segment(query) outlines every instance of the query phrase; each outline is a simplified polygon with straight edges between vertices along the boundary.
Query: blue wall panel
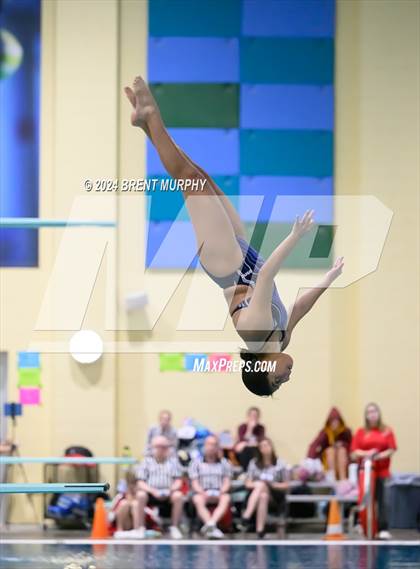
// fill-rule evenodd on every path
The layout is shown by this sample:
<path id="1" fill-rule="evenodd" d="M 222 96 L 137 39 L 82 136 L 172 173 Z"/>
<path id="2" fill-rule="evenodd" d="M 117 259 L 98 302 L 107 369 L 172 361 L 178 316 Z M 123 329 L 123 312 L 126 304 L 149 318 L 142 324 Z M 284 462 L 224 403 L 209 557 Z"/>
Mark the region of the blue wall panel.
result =
<path id="1" fill-rule="evenodd" d="M 332 158 L 333 148 L 333 139 L 331 131 L 264 130 L 241 130 L 240 136 L 241 140 L 240 146 L 241 150 L 241 173 L 247 175 L 297 176 L 312 177 L 327 177 L 332 176 L 333 164 Z"/>
<path id="2" fill-rule="evenodd" d="M 250 129 L 333 129 L 334 109 L 333 105 L 334 95 L 332 86 L 290 85 L 253 85 L 245 84 L 241 86 L 240 109 L 240 128 Z"/>
<path id="3" fill-rule="evenodd" d="M 319 178 L 299 176 L 241 176 L 240 181 L 240 195 L 304 195 L 333 195 L 333 179 L 330 177 Z"/>
<path id="4" fill-rule="evenodd" d="M 151 221 L 168 221 L 172 220 L 183 221 L 188 221 L 190 220 L 187 208 L 184 205 L 184 199 L 182 193 L 178 191 L 159 191 L 160 186 L 158 182 L 156 185 L 156 191 L 146 194 L 147 204 L 147 218 Z M 239 189 L 239 177 L 215 176 L 212 178 L 216 183 L 228 196 L 235 207 L 239 207 L 238 191 Z"/>
<path id="5" fill-rule="evenodd" d="M 221 189 L 225 194 L 234 196 L 238 194 L 240 190 L 240 182 L 238 176 L 221 176 L 213 175 L 212 177 L 215 182 Z"/>
<path id="6" fill-rule="evenodd" d="M 243 13 L 242 34 L 250 36 L 272 36 L 295 37 L 330 37 L 334 35 L 334 10 L 335 4 L 333 0 L 243 0 Z"/>
<path id="7" fill-rule="evenodd" d="M 230 197 L 249 228 L 258 222 L 258 232 L 271 220 L 273 231 L 285 232 L 296 215 L 311 207 L 316 210 L 316 220 L 328 226 L 333 224 L 334 37 L 335 31 L 335 0 L 149 0 L 149 80 L 163 90 L 168 85 L 170 95 L 160 101 L 173 137 L 191 158 L 209 173 Z M 149 235 L 147 265 L 157 268 L 187 267 L 194 255 L 194 250 L 177 250 L 195 242 L 186 212 L 175 222 L 172 235 L 171 223 L 177 216 L 183 202 L 182 195 L 156 194 L 148 195 Z M 226 122 L 220 111 L 228 108 L 223 96 L 209 88 L 226 84 L 239 86 L 235 102 L 236 122 Z M 149 177 L 167 175 L 155 150 L 149 143 L 147 150 L 147 169 Z M 306 266 L 306 249 L 292 256 L 291 266 Z M 168 230 L 172 245 L 158 252 L 151 265 L 152 259 Z M 204 87 L 209 90 L 207 104 L 201 104 Z M 181 110 L 175 96 L 179 91 L 185 107 Z M 283 196 L 275 206 L 276 196 Z M 188 89 L 184 97 L 180 88 Z"/>
<path id="8" fill-rule="evenodd" d="M 222 175 L 239 175 L 239 135 L 238 130 L 234 129 L 225 130 L 213 129 L 169 129 L 170 132 L 177 144 L 182 147 L 187 154 L 204 169 Z M 164 175 L 166 172 L 160 160 L 155 148 L 149 142 L 147 154 L 147 169 L 149 177 L 153 174 Z"/>
<path id="9" fill-rule="evenodd" d="M 317 223 L 331 224 L 333 220 L 333 201 L 330 196 L 313 196 L 307 195 L 301 196 L 284 196 L 280 195 L 259 195 L 255 196 L 245 195 L 239 197 L 239 211 L 241 218 L 244 222 L 251 222 L 258 219 L 258 222 L 276 222 L 287 223 L 293 221 L 296 215 L 302 215 L 308 209 L 315 209 Z"/>
<path id="10" fill-rule="evenodd" d="M 190 222 L 152 222 L 148 223 L 147 238 L 146 266 L 150 268 L 181 268 L 197 266 L 197 250 L 194 232 Z"/>
<path id="11" fill-rule="evenodd" d="M 149 33 L 151 37 L 168 36 L 213 37 L 234 37 L 240 35 L 241 25 L 241 0 L 149 0 Z"/>
<path id="12" fill-rule="evenodd" d="M 241 38 L 241 81 L 245 83 L 311 84 L 313 85 L 332 84 L 333 80 L 334 46 L 332 39 L 302 38 Z"/>
<path id="13" fill-rule="evenodd" d="M 162 191 L 156 190 L 155 192 L 147 194 L 147 218 L 151 221 L 168 221 L 172 220 L 187 221 L 189 220 L 188 211 L 183 210 L 184 200 L 181 192 Z"/>
<path id="14" fill-rule="evenodd" d="M 174 38 L 149 38 L 149 73 L 148 80 L 153 83 L 160 82 L 172 82 L 176 83 L 189 82 L 193 83 L 202 82 L 206 83 L 239 82 L 239 40 L 235 38 L 188 38 L 182 37 Z"/>
<path id="15" fill-rule="evenodd" d="M 19 2 L 8 2 L 0 6 L 1 18 L 1 26 L 13 35 L 23 48 L 23 57 L 21 65 L 14 74 L 0 78 L 0 217 L 38 217 L 39 203 L 39 124 L 40 22 L 40 0 L 27 0 Z M 33 229 L 0 229 L 0 266 L 11 267 L 38 267 L 38 231 Z M 0 44 L 0 59 L 4 46 Z"/>

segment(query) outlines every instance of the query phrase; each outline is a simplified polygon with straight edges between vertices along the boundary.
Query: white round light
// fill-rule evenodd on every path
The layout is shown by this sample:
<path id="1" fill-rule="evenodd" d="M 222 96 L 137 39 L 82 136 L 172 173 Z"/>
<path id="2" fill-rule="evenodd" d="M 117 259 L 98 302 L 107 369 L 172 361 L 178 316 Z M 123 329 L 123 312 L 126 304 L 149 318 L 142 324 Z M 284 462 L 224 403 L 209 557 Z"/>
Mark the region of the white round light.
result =
<path id="1" fill-rule="evenodd" d="M 69 343 L 69 350 L 72 356 L 77 362 L 85 364 L 88 363 L 92 363 L 98 360 L 101 356 L 103 352 L 103 342 L 100 336 L 95 332 L 91 330 L 82 330 L 75 333 L 72 337 Z"/>

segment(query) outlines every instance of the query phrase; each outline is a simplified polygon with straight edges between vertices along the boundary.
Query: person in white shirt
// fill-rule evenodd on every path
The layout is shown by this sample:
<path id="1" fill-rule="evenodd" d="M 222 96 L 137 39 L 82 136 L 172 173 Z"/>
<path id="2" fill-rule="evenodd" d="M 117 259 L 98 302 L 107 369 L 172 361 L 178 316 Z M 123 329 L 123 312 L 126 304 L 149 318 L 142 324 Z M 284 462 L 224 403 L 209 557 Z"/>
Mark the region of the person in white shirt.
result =
<path id="1" fill-rule="evenodd" d="M 206 537 L 220 539 L 224 537 L 223 532 L 216 526 L 225 513 L 230 504 L 230 492 L 232 472 L 229 462 L 221 456 L 221 451 L 216 437 L 211 435 L 206 438 L 204 446 L 203 457 L 195 460 L 191 463 L 189 470 L 189 475 L 194 493 L 193 500 L 198 515 L 203 523 L 201 531 Z M 211 512 L 208 505 L 216 505 L 215 509 Z"/>
<path id="2" fill-rule="evenodd" d="M 145 456 L 149 456 L 152 455 L 152 441 L 155 436 L 165 436 L 171 444 L 171 454 L 175 454 L 178 442 L 177 433 L 176 429 L 172 425 L 172 413 L 168 410 L 161 410 L 158 417 L 158 424 L 150 427 L 148 431 L 146 439 Z"/>
<path id="3" fill-rule="evenodd" d="M 259 442 L 257 449 L 257 457 L 251 460 L 248 466 L 246 483 L 245 484 L 250 493 L 248 498 L 247 505 L 242 517 L 240 528 L 245 532 L 249 527 L 251 518 L 256 511 L 256 530 L 259 537 L 263 538 L 265 534 L 265 528 L 270 500 L 275 504 L 280 501 L 284 492 L 288 487 L 288 483 L 284 481 L 285 475 L 285 465 L 283 461 L 277 458 L 271 439 L 265 438 Z"/>
<path id="4" fill-rule="evenodd" d="M 152 456 L 146 456 L 139 466 L 136 474 L 137 486 L 136 498 L 138 505 L 137 527 L 130 531 L 124 532 L 118 532 L 118 537 L 124 537 L 142 539 L 146 538 L 145 515 L 146 506 L 157 506 L 161 512 L 171 516 L 170 536 L 174 539 L 179 539 L 183 537 L 179 527 L 184 502 L 184 498 L 181 489 L 182 484 L 181 477 L 181 469 L 176 457 L 170 456 L 170 443 L 164 436 L 157 436 L 152 439 Z"/>

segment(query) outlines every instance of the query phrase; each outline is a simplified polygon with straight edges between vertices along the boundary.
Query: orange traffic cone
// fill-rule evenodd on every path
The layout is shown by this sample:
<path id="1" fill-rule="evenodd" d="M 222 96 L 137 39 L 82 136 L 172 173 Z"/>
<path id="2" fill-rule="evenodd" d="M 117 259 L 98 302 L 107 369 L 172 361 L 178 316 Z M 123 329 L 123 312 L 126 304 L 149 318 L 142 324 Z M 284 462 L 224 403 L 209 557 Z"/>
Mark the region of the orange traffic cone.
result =
<path id="1" fill-rule="evenodd" d="M 327 527 L 327 532 L 323 539 L 328 540 L 340 540 L 345 539 L 343 532 L 341 518 L 340 508 L 337 500 L 331 500 L 330 504 Z"/>
<path id="2" fill-rule="evenodd" d="M 107 539 L 110 534 L 109 532 L 107 514 L 103 498 L 97 498 L 95 505 L 93 522 L 91 534 L 91 539 Z"/>

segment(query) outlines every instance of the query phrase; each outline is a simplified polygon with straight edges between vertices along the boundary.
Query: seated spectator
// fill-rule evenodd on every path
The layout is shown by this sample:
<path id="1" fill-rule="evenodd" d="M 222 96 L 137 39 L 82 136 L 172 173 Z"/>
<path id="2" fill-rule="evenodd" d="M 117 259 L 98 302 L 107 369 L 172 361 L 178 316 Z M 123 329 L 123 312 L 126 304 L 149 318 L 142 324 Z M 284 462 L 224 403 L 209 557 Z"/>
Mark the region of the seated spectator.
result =
<path id="1" fill-rule="evenodd" d="M 137 482 L 136 475 L 130 470 L 128 470 L 125 476 L 125 484 L 126 488 L 124 492 L 119 492 L 113 501 L 110 514 L 110 521 L 115 522 L 116 528 L 114 535 L 117 538 L 124 537 L 126 532 L 135 528 L 139 527 L 140 523 L 139 514 L 139 504 L 136 498 L 137 486 Z"/>
<path id="2" fill-rule="evenodd" d="M 247 531 L 250 526 L 251 518 L 256 511 L 256 530 L 260 538 L 264 537 L 267 517 L 269 506 L 274 507 L 278 513 L 285 510 L 285 491 L 288 487 L 288 483 L 285 480 L 285 465 L 283 461 L 277 458 L 271 439 L 265 438 L 257 445 L 257 456 L 250 461 L 247 471 L 246 487 L 250 492 L 248 496 L 246 508 L 242 516 L 240 527 L 242 531 Z"/>
<path id="3" fill-rule="evenodd" d="M 145 538 L 145 509 L 147 505 L 158 506 L 160 511 L 171 516 L 170 536 L 174 539 L 181 539 L 182 535 L 179 529 L 179 525 L 182 513 L 184 500 L 181 490 L 181 470 L 176 457 L 170 457 L 170 445 L 167 439 L 161 435 L 152 439 L 152 456 L 145 457 L 138 468 L 137 477 L 137 498 L 139 509 L 138 524 L 132 532 L 128 532 L 127 536 L 141 539 Z"/>
<path id="4" fill-rule="evenodd" d="M 347 479 L 347 472 L 349 461 L 350 448 L 352 437 L 351 431 L 346 425 L 340 413 L 337 408 L 333 407 L 330 411 L 324 426 L 310 446 L 307 454 L 308 458 L 321 460 L 327 473 L 327 479 L 333 483 L 336 479 L 343 480 Z"/>
<path id="5" fill-rule="evenodd" d="M 210 538 L 220 539 L 224 537 L 223 533 L 217 526 L 230 504 L 231 467 L 229 463 L 226 459 L 221 457 L 221 451 L 216 437 L 212 435 L 206 438 L 203 451 L 203 456 L 194 460 L 189 467 L 189 475 L 191 482 L 193 493 L 193 502 L 198 514 L 203 524 L 200 532 Z M 208 505 L 216 505 L 215 509 L 211 512 Z"/>
<path id="6" fill-rule="evenodd" d="M 235 446 L 235 452 L 238 461 L 244 470 L 246 470 L 251 459 L 256 456 L 258 443 L 265 437 L 265 428 L 260 422 L 260 410 L 256 407 L 250 407 L 247 413 L 247 421 L 238 427 L 237 436 L 237 440 Z"/>
<path id="7" fill-rule="evenodd" d="M 175 454 L 177 447 L 178 442 L 176 429 L 171 425 L 172 415 L 170 411 L 166 410 L 162 410 L 159 414 L 158 420 L 158 424 L 149 428 L 147 435 L 146 442 L 145 455 L 149 457 L 152 453 L 152 449 L 151 444 L 154 437 L 159 436 L 164 436 L 169 442 L 171 446 L 171 454 Z"/>

